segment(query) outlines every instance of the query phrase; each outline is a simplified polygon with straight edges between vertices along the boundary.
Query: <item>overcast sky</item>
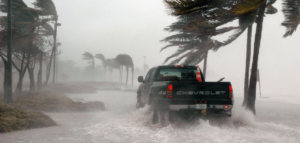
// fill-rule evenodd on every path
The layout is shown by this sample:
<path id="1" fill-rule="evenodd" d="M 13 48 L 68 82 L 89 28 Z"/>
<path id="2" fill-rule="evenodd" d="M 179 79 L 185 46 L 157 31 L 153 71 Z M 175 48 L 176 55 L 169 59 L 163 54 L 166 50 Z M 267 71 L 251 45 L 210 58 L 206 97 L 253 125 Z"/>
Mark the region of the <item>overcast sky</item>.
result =
<path id="1" fill-rule="evenodd" d="M 107 58 L 113 58 L 119 54 L 129 54 L 133 58 L 135 66 L 141 68 L 143 64 L 143 56 L 147 56 L 146 62 L 150 67 L 161 64 L 168 55 L 172 54 L 176 48 L 175 47 L 162 52 L 159 51 L 166 43 L 158 42 L 163 38 L 173 33 L 163 32 L 163 28 L 176 21 L 176 18 L 167 14 L 163 0 L 65 0 L 53 0 L 56 6 L 59 17 L 59 21 L 62 25 L 58 30 L 58 39 L 62 44 L 61 49 L 63 54 L 59 57 L 63 60 L 74 60 L 82 67 L 86 65 L 86 61 L 81 61 L 83 52 L 91 52 L 92 54 L 101 53 Z M 282 37 L 285 31 L 284 27 L 279 24 L 283 21 L 283 15 L 281 11 L 281 5 L 282 1 L 277 1 L 274 6 L 278 9 L 278 13 L 274 15 L 266 15 L 264 21 L 261 46 L 259 58 L 259 66 L 261 77 L 262 91 L 264 95 L 273 94 L 299 95 L 300 75 L 300 60 L 299 55 L 300 51 L 299 44 L 299 32 L 294 33 L 292 37 L 284 38 Z M 227 81 L 231 81 L 236 93 L 242 93 L 243 89 L 246 48 L 246 31 L 239 38 L 227 47 L 223 47 L 216 52 L 210 51 L 208 61 L 208 75 L 207 79 L 215 81 L 222 77 Z M 33 0 L 24 0 L 30 7 Z M 255 34 L 255 30 L 256 24 L 253 27 L 253 37 Z"/>

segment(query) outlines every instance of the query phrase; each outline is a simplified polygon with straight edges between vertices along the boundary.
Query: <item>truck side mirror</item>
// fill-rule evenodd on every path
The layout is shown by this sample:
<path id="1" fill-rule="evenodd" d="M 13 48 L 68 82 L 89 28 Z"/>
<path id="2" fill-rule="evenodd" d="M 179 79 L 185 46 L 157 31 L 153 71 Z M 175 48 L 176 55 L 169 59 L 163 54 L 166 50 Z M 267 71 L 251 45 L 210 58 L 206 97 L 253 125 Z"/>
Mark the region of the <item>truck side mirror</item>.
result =
<path id="1" fill-rule="evenodd" d="M 138 82 L 144 82 L 143 76 L 139 76 L 138 78 Z"/>

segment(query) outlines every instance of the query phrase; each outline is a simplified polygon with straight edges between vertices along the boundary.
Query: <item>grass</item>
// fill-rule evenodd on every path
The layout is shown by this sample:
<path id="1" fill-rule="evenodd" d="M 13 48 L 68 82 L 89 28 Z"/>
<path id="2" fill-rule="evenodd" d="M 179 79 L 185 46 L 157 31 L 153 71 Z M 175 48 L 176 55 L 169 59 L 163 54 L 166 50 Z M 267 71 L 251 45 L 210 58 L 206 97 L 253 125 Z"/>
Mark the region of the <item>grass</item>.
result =
<path id="1" fill-rule="evenodd" d="M 27 110 L 41 111 L 50 112 L 81 112 L 105 110 L 105 106 L 103 102 L 97 101 L 85 103 L 80 102 L 76 102 L 69 98 L 63 94 L 58 92 L 44 91 L 30 92 L 26 91 L 28 92 L 23 92 L 23 96 L 14 97 L 12 106 L 16 108 Z M 4 105 L 3 100 L 1 101 Z"/>
<path id="2" fill-rule="evenodd" d="M 48 116 L 41 112 L 35 111 L 30 111 L 30 112 L 23 110 L 11 107 L 4 105 L 0 105 L 0 133 L 15 131 L 19 130 L 36 128 L 47 127 L 56 125 L 56 123 Z"/>
<path id="3" fill-rule="evenodd" d="M 26 129 L 46 127 L 56 125 L 56 124 L 51 118 L 40 111 L 49 112 L 81 112 L 94 111 L 105 110 L 105 104 L 99 101 L 84 103 L 80 102 L 76 102 L 66 96 L 62 93 L 58 92 L 46 91 L 39 91 L 33 92 L 23 91 L 23 96 L 13 96 L 13 104 L 6 104 L 3 99 L 3 95 L 0 99 L 0 133 L 21 130 Z"/>

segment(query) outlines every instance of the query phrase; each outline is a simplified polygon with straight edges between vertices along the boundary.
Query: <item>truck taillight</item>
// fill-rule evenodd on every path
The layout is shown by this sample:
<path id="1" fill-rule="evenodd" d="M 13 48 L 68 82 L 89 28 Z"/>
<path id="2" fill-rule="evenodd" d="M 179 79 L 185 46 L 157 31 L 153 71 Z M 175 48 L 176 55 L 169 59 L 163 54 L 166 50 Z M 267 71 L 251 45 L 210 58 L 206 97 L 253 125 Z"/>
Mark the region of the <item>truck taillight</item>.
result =
<path id="1" fill-rule="evenodd" d="M 168 85 L 167 94 L 167 98 L 173 98 L 172 94 L 173 86 L 174 85 Z"/>
<path id="2" fill-rule="evenodd" d="M 172 91 L 173 89 L 173 85 L 168 85 L 168 90 Z"/>
<path id="3" fill-rule="evenodd" d="M 229 98 L 233 98 L 233 90 L 231 84 L 229 87 Z"/>

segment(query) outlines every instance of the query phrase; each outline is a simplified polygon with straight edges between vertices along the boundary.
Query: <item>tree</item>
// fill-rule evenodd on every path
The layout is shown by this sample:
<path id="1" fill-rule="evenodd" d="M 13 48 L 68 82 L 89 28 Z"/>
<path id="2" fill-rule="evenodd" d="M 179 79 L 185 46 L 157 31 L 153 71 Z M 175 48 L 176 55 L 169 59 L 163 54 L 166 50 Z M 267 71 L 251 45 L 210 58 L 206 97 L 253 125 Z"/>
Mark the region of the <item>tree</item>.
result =
<path id="1" fill-rule="evenodd" d="M 34 46 L 33 41 L 37 36 L 37 27 L 51 20 L 52 19 L 46 18 L 48 19 L 39 20 L 39 13 L 34 9 L 30 8 L 21 0 L 14 0 L 12 4 L 13 4 L 13 8 L 12 12 L 13 14 L 12 18 L 13 24 L 13 34 L 12 38 L 14 42 L 12 43 L 13 49 L 13 55 L 21 61 L 20 67 L 18 68 L 19 72 L 19 79 L 16 91 L 17 94 L 21 94 L 22 90 L 22 83 L 23 77 L 28 67 L 29 61 L 29 59 L 32 53 L 34 48 L 31 46 Z M 6 0 L 2 0 L 0 8 L 2 12 L 7 12 L 7 2 Z M 2 60 L 5 60 L 5 53 L 7 52 L 4 48 L 1 53 L 2 53 Z M 1 24 L 7 23 L 6 22 L 6 18 L 4 18 L 4 20 Z M 8 42 L 4 38 L 2 43 Z M 1 25 L 5 30 L 6 26 Z M 7 82 L 5 79 L 5 84 L 6 86 Z M 6 35 L 2 36 L 6 38 Z M 15 63 L 13 65 L 16 67 Z"/>
<path id="2" fill-rule="evenodd" d="M 121 66 L 125 66 L 126 68 L 126 86 L 127 88 L 128 78 L 128 71 L 130 67 L 132 69 L 131 73 L 132 71 L 132 87 L 133 85 L 134 68 L 134 65 L 132 59 L 129 55 L 125 54 L 120 54 L 116 56 L 115 61 L 119 63 Z"/>
<path id="3" fill-rule="evenodd" d="M 248 96 L 249 79 L 250 60 L 251 54 L 251 44 L 252 30 L 252 26 L 251 24 L 248 28 L 247 37 L 247 42 L 246 59 L 245 75 L 244 80 L 244 99 L 242 105 L 242 106 L 246 106 Z M 268 0 L 266 6 L 267 4 L 267 9 L 265 10 L 265 14 L 273 14 L 277 13 L 278 10 L 274 7 L 271 5 L 273 4 L 277 1 L 275 0 Z"/>
<path id="4" fill-rule="evenodd" d="M 90 63 L 92 67 L 92 73 L 93 71 L 92 78 L 94 79 L 95 63 L 94 56 L 90 53 L 89 52 L 85 52 L 83 55 L 83 60 L 87 60 L 89 65 Z"/>
<path id="5" fill-rule="evenodd" d="M 258 57 L 261 35 L 263 17 L 265 10 L 266 4 L 266 0 L 250 0 L 228 1 L 220 1 L 186 0 L 165 0 L 169 7 L 172 11 L 172 14 L 176 16 L 181 15 L 187 15 L 191 13 L 197 14 L 196 18 L 185 26 L 185 29 L 192 30 L 199 38 L 203 35 L 211 35 L 209 36 L 217 35 L 219 32 L 216 31 L 229 31 L 235 29 L 236 31 L 227 41 L 221 42 L 214 40 L 210 47 L 204 49 L 217 49 L 221 47 L 229 44 L 237 38 L 248 27 L 255 21 L 258 9 L 262 6 L 259 12 L 259 19 L 257 19 L 257 25 L 254 48 L 254 52 L 250 82 L 248 94 L 248 100 L 246 108 L 253 112 L 255 115 L 255 106 L 254 108 L 255 98 L 256 74 Z M 225 28 L 217 29 L 219 26 L 234 20 L 239 19 L 239 27 L 229 27 Z M 194 48 L 190 53 L 187 53 L 183 56 L 179 57 L 178 61 L 182 60 L 179 58 L 188 57 L 185 59 L 192 59 L 191 55 L 199 54 L 204 52 L 204 50 L 198 50 L 196 53 Z M 268 5 L 267 11 L 270 12 L 275 9 L 270 5 Z M 207 25 L 211 28 L 215 29 L 202 29 Z M 215 11 L 220 11 L 222 15 L 215 14 Z M 214 15 L 209 15 L 210 12 L 214 12 Z M 270 0 L 270 3 L 274 3 L 274 0 Z M 211 20 L 214 23 L 210 23 Z"/>
<path id="6" fill-rule="evenodd" d="M 254 49 L 253 58 L 252 63 L 250 81 L 248 95 L 246 107 L 246 109 L 250 110 L 255 116 L 256 113 L 255 107 L 256 91 L 257 76 L 258 58 L 259 53 L 261 38 L 263 25 L 263 21 L 264 13 L 266 7 L 266 3 L 264 3 L 260 9 L 258 14 L 256 32 L 255 36 Z"/>
<path id="7" fill-rule="evenodd" d="M 52 61 L 53 59 L 53 85 L 55 81 L 55 64 L 57 45 L 56 41 L 57 33 L 57 23 L 58 17 L 57 13 L 56 8 L 52 0 L 37 0 L 32 4 L 39 9 L 35 10 L 38 11 L 40 15 L 47 16 L 53 16 L 52 18 L 55 22 L 54 27 L 54 31 L 53 28 L 51 26 L 47 25 L 43 25 L 43 28 L 45 28 L 47 32 L 43 34 L 49 35 L 53 35 L 54 42 L 53 47 L 50 58 L 49 64 L 47 65 L 46 78 L 44 85 L 45 87 L 48 83 L 49 77 L 50 77 Z M 39 31 L 42 32 L 46 32 L 44 31 Z"/>
<path id="8" fill-rule="evenodd" d="M 95 58 L 100 60 L 102 63 L 104 70 L 104 78 L 106 75 L 106 70 L 105 57 L 103 54 L 97 54 L 96 53 Z"/>

